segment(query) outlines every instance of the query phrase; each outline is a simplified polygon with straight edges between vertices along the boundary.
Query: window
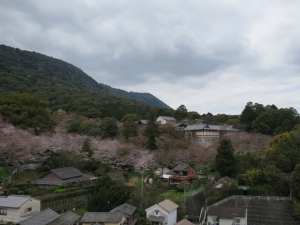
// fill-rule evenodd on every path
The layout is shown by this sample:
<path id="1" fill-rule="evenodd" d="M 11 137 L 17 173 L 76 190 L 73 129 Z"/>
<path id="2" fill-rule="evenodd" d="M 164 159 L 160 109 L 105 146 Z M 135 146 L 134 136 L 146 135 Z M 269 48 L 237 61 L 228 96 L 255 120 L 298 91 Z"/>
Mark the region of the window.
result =
<path id="1" fill-rule="evenodd" d="M 238 225 L 240 224 L 240 219 L 234 218 L 233 220 L 233 224 Z"/>
<path id="2" fill-rule="evenodd" d="M 27 208 L 23 211 L 25 211 L 25 213 L 33 211 L 32 210 L 31 206 L 30 208 Z"/>
<path id="3" fill-rule="evenodd" d="M 159 215 L 159 211 L 157 209 L 155 212 L 156 217 L 157 216 Z"/>
<path id="4" fill-rule="evenodd" d="M 7 209 L 5 208 L 0 208 L 0 215 L 7 215 Z"/>

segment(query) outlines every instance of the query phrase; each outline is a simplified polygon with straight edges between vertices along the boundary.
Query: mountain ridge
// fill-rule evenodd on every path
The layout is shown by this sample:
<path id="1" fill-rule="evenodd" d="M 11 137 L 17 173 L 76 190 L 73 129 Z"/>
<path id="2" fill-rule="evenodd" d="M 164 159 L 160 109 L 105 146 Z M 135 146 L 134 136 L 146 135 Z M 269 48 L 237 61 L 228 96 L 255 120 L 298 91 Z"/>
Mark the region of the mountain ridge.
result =
<path id="1" fill-rule="evenodd" d="M 2 44 L 0 47 L 0 71 L 2 71 L 1 76 L 9 76 L 11 68 L 13 68 L 21 74 L 23 74 L 23 78 L 19 76 L 14 80 L 14 84 L 18 83 L 19 84 L 12 88 L 7 80 L 2 79 L 4 86 L 0 87 L 0 93 L 10 90 L 25 92 L 28 87 L 38 89 L 38 87 L 43 87 L 62 84 L 71 89 L 75 89 L 97 93 L 102 94 L 106 94 L 136 101 L 156 107 L 161 108 L 172 109 L 168 105 L 163 102 L 150 93 L 128 92 L 120 89 L 114 88 L 102 83 L 99 83 L 79 68 L 71 64 L 60 59 L 58 59 L 39 53 L 33 51 L 21 50 L 17 48 L 10 47 Z M 39 79 L 43 79 L 43 83 L 39 83 Z M 10 79 L 14 79 L 14 76 L 11 76 Z"/>

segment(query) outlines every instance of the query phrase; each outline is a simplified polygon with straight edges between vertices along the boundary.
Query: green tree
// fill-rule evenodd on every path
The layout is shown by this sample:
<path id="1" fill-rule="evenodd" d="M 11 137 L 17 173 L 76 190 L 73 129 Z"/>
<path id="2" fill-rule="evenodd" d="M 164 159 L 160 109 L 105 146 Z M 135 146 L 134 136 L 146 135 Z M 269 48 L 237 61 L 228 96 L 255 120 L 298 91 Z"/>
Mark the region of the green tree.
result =
<path id="1" fill-rule="evenodd" d="M 119 205 L 123 204 L 128 200 L 130 196 L 130 192 L 129 188 L 118 183 L 107 176 L 103 177 L 100 177 L 97 182 L 94 192 L 88 199 L 88 203 L 87 205 L 88 211 L 97 212 L 108 212 L 112 209 Z"/>
<path id="2" fill-rule="evenodd" d="M 298 199 L 299 201 L 300 199 L 300 164 L 297 164 L 297 165 L 294 170 L 291 177 L 290 183 L 290 187 L 292 191 L 292 195 Z"/>
<path id="3" fill-rule="evenodd" d="M 234 177 L 236 174 L 236 161 L 234 155 L 234 151 L 235 151 L 229 139 L 222 138 L 219 143 L 219 145 L 217 149 L 217 153 L 216 155 L 215 162 L 216 170 L 218 171 L 221 176 L 225 176 Z"/>
<path id="4" fill-rule="evenodd" d="M 117 136 L 118 132 L 117 121 L 115 118 L 105 117 L 105 119 L 104 117 L 100 126 L 100 128 L 102 132 L 102 138 L 112 138 L 116 136 Z"/>
<path id="5" fill-rule="evenodd" d="M 127 114 L 122 118 L 121 122 L 123 122 L 124 126 L 122 133 L 126 140 L 127 140 L 131 137 L 136 138 L 134 137 L 138 136 L 137 125 L 137 121 L 141 120 L 140 119 L 140 117 L 138 115 L 134 114 Z"/>
<path id="6" fill-rule="evenodd" d="M 90 158 L 93 156 L 94 152 L 91 146 L 91 143 L 89 138 L 87 138 L 83 143 L 81 151 L 81 153 L 85 153 L 89 159 Z"/>
<path id="7" fill-rule="evenodd" d="M 267 150 L 267 159 L 271 165 L 272 164 L 273 164 L 279 169 L 283 172 L 289 172 L 293 171 L 293 170 L 299 161 L 300 159 L 300 147 L 297 142 L 298 138 L 300 138 L 300 132 L 297 130 L 295 130 L 291 132 L 286 132 L 278 135 L 273 138 L 270 142 L 269 147 Z"/>
<path id="8" fill-rule="evenodd" d="M 188 111 L 184 105 L 182 105 L 178 107 L 175 112 L 174 115 L 175 118 L 180 121 L 183 119 L 188 118 Z"/>
<path id="9" fill-rule="evenodd" d="M 46 107 L 49 107 L 49 103 L 45 101 L 41 100 L 37 98 L 33 95 L 24 93 L 20 94 L 21 93 L 13 93 L 15 94 L 10 94 L 0 98 L 0 113 L 5 121 L 11 122 L 14 126 L 17 126 L 23 129 L 31 128 L 34 132 L 34 134 L 38 135 L 42 133 L 53 132 L 56 124 L 50 117 L 50 114 Z"/>
<path id="10" fill-rule="evenodd" d="M 159 134 L 158 124 L 156 122 L 156 114 L 153 112 L 152 112 L 149 117 L 148 122 L 146 126 L 145 130 L 143 134 L 147 139 L 147 143 L 148 147 L 150 150 L 154 150 L 157 149 L 156 140 L 156 139 L 154 138 L 159 137 L 160 132 Z"/>
<path id="11" fill-rule="evenodd" d="M 262 171 L 259 169 L 258 169 L 253 168 L 248 170 L 242 175 L 242 179 L 246 182 L 245 183 L 250 186 L 254 186 L 260 183 L 261 183 L 263 175 Z"/>

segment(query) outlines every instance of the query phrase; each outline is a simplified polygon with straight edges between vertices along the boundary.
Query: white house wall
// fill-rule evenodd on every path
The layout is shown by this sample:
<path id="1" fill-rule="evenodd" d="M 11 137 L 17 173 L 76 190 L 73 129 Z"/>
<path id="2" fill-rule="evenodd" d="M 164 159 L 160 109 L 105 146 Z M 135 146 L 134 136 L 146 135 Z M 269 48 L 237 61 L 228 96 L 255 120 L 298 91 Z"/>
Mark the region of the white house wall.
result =
<path id="1" fill-rule="evenodd" d="M 157 216 L 162 216 L 165 218 L 163 222 L 163 224 L 167 224 L 169 225 L 168 222 L 168 217 L 169 217 L 167 212 L 163 209 L 160 207 L 155 207 L 151 208 L 148 212 L 147 210 L 146 213 L 148 219 L 150 215 Z M 154 212 L 158 210 L 159 211 L 158 215 L 156 215 L 156 212 Z M 176 223 L 172 224 L 174 225 Z"/>
<path id="2" fill-rule="evenodd" d="M 12 222 L 17 223 L 27 218 L 32 214 L 34 214 L 38 212 L 40 212 L 40 201 L 38 200 L 32 199 L 30 200 L 29 200 L 25 203 L 19 208 L 7 208 L 7 214 L 6 216 L 2 215 L 0 215 L 0 218 L 3 218 L 3 221 L 7 222 L 11 221 Z M 31 207 L 33 211 L 25 213 L 25 209 Z M 6 208 L 4 207 L 3 207 L 1 208 Z"/>
<path id="3" fill-rule="evenodd" d="M 217 225 L 232 225 L 233 223 L 233 219 L 229 219 L 219 218 L 219 224 Z M 240 224 L 238 225 L 248 225 L 246 224 L 246 220 L 247 219 L 238 217 L 235 219 L 240 219 Z M 212 222 L 213 220 L 214 217 L 215 219 L 215 216 L 212 216 L 208 215 L 207 218 L 207 222 Z"/>

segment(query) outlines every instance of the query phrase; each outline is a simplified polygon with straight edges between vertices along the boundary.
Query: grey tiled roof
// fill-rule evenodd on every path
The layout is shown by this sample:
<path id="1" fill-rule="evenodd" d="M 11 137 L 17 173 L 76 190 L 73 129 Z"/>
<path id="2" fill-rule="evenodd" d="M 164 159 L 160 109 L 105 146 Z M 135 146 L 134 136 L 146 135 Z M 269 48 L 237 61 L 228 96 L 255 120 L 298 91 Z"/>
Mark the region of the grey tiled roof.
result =
<path id="1" fill-rule="evenodd" d="M 70 211 L 67 211 L 67 212 L 63 214 L 51 222 L 46 225 L 73 225 L 81 216 L 78 215 Z"/>
<path id="2" fill-rule="evenodd" d="M 72 167 L 66 167 L 68 168 L 64 168 L 52 169 L 51 172 L 57 175 L 60 179 L 56 179 L 40 178 L 32 182 L 33 184 L 44 185 L 57 185 L 71 183 L 76 181 L 80 181 L 89 180 L 94 177 L 93 176 L 86 174 L 82 173 L 78 170 Z"/>
<path id="3" fill-rule="evenodd" d="M 14 208 L 18 208 L 33 197 L 29 196 L 23 195 L 10 195 L 8 196 L 0 196 L 0 207 Z"/>
<path id="4" fill-rule="evenodd" d="M 226 130 L 237 131 L 237 129 L 234 129 L 232 125 L 211 125 L 203 124 L 200 124 L 196 125 L 189 125 L 185 128 L 183 129 L 187 131 L 190 130 L 219 130 L 217 131 Z"/>
<path id="5" fill-rule="evenodd" d="M 232 208 L 226 207 L 214 206 L 210 206 L 207 212 L 207 215 L 214 216 L 216 216 L 220 218 L 232 219 L 236 217 L 245 217 L 246 213 L 246 208 Z"/>
<path id="6" fill-rule="evenodd" d="M 126 204 L 123 204 L 119 206 L 118 206 L 110 211 L 111 212 L 120 212 L 124 213 L 128 215 L 132 215 L 135 211 L 137 207 L 133 206 L 129 204 L 125 203 Z"/>
<path id="7" fill-rule="evenodd" d="M 59 216 L 60 215 L 51 209 L 49 208 L 27 219 L 20 222 L 19 224 L 22 225 L 46 225 L 51 221 L 59 217 Z"/>
<path id="8" fill-rule="evenodd" d="M 190 166 L 186 164 L 182 164 L 184 165 L 177 165 L 174 169 L 173 167 L 173 171 L 183 171 L 188 167 Z"/>
<path id="9" fill-rule="evenodd" d="M 117 223 L 121 221 L 123 217 L 123 213 L 119 212 L 86 212 L 83 216 L 81 220 L 82 223 L 86 222 L 89 223 L 94 223 L 98 222 L 107 223 Z"/>
<path id="10" fill-rule="evenodd" d="M 162 222 L 164 221 L 164 217 L 162 216 L 160 216 L 150 215 L 148 219 L 153 222 L 163 223 Z"/>
<path id="11" fill-rule="evenodd" d="M 62 168 L 52 169 L 51 172 L 57 175 L 59 178 L 64 179 L 68 179 L 76 177 L 78 177 L 82 176 L 82 173 L 78 170 L 73 167 L 65 167 L 67 168 Z"/>

